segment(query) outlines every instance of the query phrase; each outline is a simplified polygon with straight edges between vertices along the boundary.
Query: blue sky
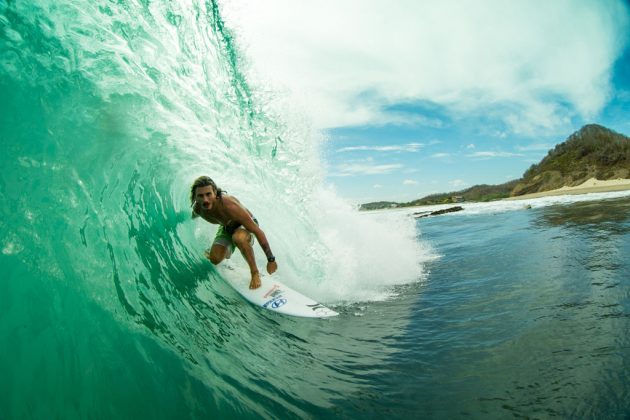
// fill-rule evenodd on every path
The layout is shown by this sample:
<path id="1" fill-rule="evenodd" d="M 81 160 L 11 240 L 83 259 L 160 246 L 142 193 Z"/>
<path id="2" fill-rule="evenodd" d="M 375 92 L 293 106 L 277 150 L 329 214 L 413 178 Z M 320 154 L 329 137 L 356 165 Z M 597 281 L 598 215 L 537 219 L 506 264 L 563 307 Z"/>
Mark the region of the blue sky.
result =
<path id="1" fill-rule="evenodd" d="M 598 123 L 628 135 L 630 131 L 630 7 L 622 0 L 555 0 L 550 2 L 485 0 L 398 1 L 340 0 L 299 1 L 279 0 L 233 0 L 222 2 L 225 16 L 249 64 L 252 84 L 285 100 L 277 101 L 277 112 L 289 114 L 298 111 L 324 139 L 321 149 L 327 183 L 353 204 L 380 200 L 409 201 L 432 193 L 454 191 L 481 183 L 496 184 L 520 177 L 531 164 L 539 162 L 549 150 L 586 123 Z"/>

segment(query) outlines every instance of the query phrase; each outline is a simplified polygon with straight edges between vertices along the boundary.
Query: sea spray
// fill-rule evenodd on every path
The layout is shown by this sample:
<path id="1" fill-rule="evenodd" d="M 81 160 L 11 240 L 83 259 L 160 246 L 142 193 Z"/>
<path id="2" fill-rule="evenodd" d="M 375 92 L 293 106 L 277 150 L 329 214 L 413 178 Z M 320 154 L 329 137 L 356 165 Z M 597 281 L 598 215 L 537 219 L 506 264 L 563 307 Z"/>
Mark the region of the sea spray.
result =
<path id="1" fill-rule="evenodd" d="M 415 222 L 412 218 L 394 214 L 359 214 L 356 209 L 341 200 L 329 189 L 322 189 L 317 194 L 318 200 L 312 207 L 313 217 L 318 227 L 325 254 L 322 260 L 325 267 L 324 277 L 321 284 L 331 298 L 336 296 L 350 302 L 378 300 L 392 296 L 393 292 L 391 286 L 417 282 L 423 279 L 422 262 L 431 257 L 431 251 L 418 243 Z"/>

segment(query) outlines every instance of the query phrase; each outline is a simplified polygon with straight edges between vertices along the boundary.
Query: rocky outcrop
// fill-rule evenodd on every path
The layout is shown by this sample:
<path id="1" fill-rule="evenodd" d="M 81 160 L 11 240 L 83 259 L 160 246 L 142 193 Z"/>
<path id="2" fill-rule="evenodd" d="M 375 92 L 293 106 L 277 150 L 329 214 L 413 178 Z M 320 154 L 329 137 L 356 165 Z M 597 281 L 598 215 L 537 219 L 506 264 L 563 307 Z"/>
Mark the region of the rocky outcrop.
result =
<path id="1" fill-rule="evenodd" d="M 416 219 L 432 216 L 440 215 L 442 214 L 460 211 L 462 211 L 464 207 L 458 206 L 448 208 L 431 212 L 430 211 L 422 212 L 417 212 L 413 214 Z"/>

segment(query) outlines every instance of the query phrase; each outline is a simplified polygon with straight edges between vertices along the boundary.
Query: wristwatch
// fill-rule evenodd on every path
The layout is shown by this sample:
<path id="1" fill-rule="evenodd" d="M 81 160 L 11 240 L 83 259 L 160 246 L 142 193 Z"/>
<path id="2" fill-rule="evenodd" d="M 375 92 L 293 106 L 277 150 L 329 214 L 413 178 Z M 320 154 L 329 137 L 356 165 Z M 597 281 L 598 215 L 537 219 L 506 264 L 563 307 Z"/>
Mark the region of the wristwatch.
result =
<path id="1" fill-rule="evenodd" d="M 268 257 L 268 262 L 275 262 L 275 256 L 270 256 L 272 257 Z"/>

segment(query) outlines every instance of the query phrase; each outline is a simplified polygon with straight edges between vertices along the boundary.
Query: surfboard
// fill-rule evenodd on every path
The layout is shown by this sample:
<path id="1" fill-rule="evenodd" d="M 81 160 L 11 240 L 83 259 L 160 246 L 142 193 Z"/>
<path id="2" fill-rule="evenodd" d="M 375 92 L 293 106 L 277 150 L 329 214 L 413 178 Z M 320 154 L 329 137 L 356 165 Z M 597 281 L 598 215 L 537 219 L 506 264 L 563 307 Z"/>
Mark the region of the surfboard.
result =
<path id="1" fill-rule="evenodd" d="M 338 316 L 337 312 L 287 286 L 279 280 L 277 273 L 272 276 L 261 275 L 261 287 L 253 290 L 249 289 L 250 278 L 249 271 L 236 269 L 228 267 L 222 273 L 225 280 L 232 287 L 246 300 L 255 305 L 274 312 L 297 317 L 318 318 L 324 318 Z"/>

